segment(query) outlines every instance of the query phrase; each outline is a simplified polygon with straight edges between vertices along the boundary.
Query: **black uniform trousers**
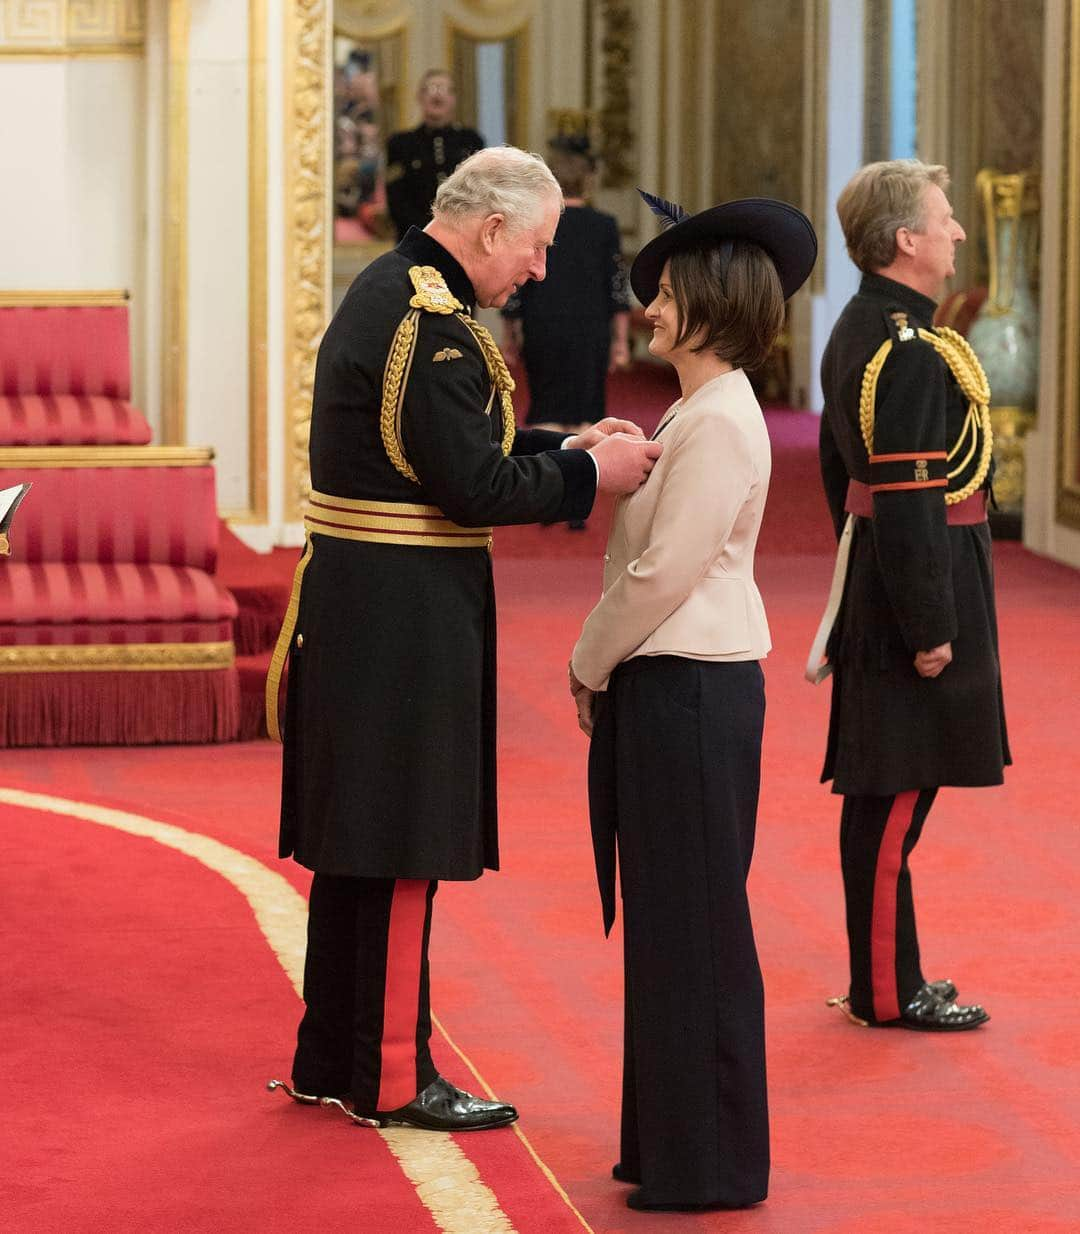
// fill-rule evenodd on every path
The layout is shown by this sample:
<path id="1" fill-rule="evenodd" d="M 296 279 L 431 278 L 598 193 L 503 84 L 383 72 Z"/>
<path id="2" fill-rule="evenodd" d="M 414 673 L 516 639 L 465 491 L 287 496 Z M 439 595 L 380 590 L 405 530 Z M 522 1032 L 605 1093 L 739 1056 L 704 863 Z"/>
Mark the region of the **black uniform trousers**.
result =
<path id="1" fill-rule="evenodd" d="M 908 862 L 938 790 L 933 788 L 887 796 L 845 795 L 841 815 L 840 842 L 850 960 L 850 1010 L 860 1018 L 877 1023 L 899 1019 L 901 1011 L 923 984 Z"/>
<path id="2" fill-rule="evenodd" d="M 604 878 L 603 838 L 616 828 L 625 927 L 625 1044 L 620 1161 L 629 1176 L 641 1178 L 644 1195 L 650 1202 L 746 1205 L 766 1198 L 769 1152 L 762 983 L 745 886 L 754 844 L 764 706 L 763 673 L 756 662 L 706 662 L 671 656 L 640 657 L 624 662 L 613 674 L 607 693 L 600 695 L 590 757 L 590 804 L 601 882 Z"/>
<path id="3" fill-rule="evenodd" d="M 431 1031 L 428 967 L 428 944 L 436 882 L 352 877 L 315 873 L 311 887 L 304 981 L 305 1013 L 298 1029 L 298 1042 L 292 1074 L 295 1087 L 301 1092 L 323 1096 L 351 1096 L 358 1113 L 389 1112 L 407 1104 L 437 1077 L 429 1046 Z"/>

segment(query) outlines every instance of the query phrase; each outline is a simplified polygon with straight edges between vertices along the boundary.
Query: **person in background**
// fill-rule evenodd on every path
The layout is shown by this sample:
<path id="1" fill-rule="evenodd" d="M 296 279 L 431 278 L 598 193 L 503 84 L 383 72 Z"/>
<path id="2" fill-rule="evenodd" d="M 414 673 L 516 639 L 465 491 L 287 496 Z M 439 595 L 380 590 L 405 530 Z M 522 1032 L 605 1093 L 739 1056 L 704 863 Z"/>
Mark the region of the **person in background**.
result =
<path id="1" fill-rule="evenodd" d="M 840 602 L 827 608 L 806 671 L 812 681 L 832 672 L 831 716 L 823 776 L 842 797 L 840 847 L 849 949 L 850 983 L 847 994 L 831 1000 L 859 1024 L 936 1031 L 973 1030 L 990 1018 L 980 1004 L 960 1004 L 951 979 L 927 981 L 922 972 L 908 863 L 940 786 L 998 785 L 1010 760 L 1002 696 L 987 502 L 992 476 L 990 394 L 984 371 L 964 338 L 932 324 L 936 305 L 965 233 L 949 206 L 947 169 L 912 159 L 873 163 L 858 171 L 838 198 L 837 210 L 850 256 L 863 274 L 859 288 L 839 317 L 823 355 L 820 454 L 824 488 L 840 546 L 833 591 Z M 958 893 L 951 911 L 964 914 Z"/>
<path id="2" fill-rule="evenodd" d="M 599 422 L 606 415 L 606 379 L 610 370 L 628 364 L 629 298 L 616 218 L 588 204 L 596 167 L 585 138 L 555 138 L 547 161 L 564 194 L 566 208 L 558 227 L 544 283 L 528 283 L 509 299 L 502 312 L 505 321 L 504 352 L 512 363 L 522 358 L 527 376 L 530 398 L 526 424 L 567 427 Z"/>
<path id="3" fill-rule="evenodd" d="M 466 158 L 485 146 L 481 133 L 455 122 L 457 99 L 455 83 L 449 73 L 441 69 L 429 69 L 421 79 L 417 93 L 422 122 L 414 129 L 394 133 L 388 138 L 386 174 L 387 207 L 399 239 L 403 239 L 411 226 L 423 228 L 432 218 L 432 207 L 438 188 Z"/>

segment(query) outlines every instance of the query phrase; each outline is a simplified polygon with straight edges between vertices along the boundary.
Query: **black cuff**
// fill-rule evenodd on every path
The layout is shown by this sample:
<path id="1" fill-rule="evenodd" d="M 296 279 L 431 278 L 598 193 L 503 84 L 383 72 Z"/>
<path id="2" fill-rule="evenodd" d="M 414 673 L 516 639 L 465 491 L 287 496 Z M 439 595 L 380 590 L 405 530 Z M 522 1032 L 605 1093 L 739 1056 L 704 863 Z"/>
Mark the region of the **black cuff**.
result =
<path id="1" fill-rule="evenodd" d="M 516 432 L 511 451 L 511 456 L 521 456 L 559 450 L 564 440 L 571 434 L 543 429 L 519 428 Z"/>
<path id="2" fill-rule="evenodd" d="M 596 462 L 585 450 L 577 449 L 561 450 L 556 448 L 550 452 L 550 456 L 558 466 L 562 474 L 564 485 L 563 502 L 550 521 L 556 522 L 584 520 L 589 516 L 595 500 L 598 474 Z"/>

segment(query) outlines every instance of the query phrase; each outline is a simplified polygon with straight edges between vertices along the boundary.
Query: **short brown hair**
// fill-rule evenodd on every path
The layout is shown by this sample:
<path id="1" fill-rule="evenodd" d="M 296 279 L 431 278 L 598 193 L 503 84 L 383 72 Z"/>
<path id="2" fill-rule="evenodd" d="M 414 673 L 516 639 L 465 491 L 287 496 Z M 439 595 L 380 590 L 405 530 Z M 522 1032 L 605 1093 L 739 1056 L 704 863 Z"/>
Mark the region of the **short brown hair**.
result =
<path id="1" fill-rule="evenodd" d="M 593 171 L 593 163 L 587 154 L 553 147 L 546 160 L 565 197 L 585 198 Z"/>
<path id="2" fill-rule="evenodd" d="M 918 232 L 925 225 L 924 198 L 927 187 L 934 184 L 946 193 L 950 184 L 948 172 L 944 166 L 927 164 L 915 159 L 899 159 L 868 164 L 856 172 L 840 194 L 836 207 L 849 255 L 857 267 L 865 273 L 871 273 L 889 266 L 897 256 L 896 231 L 902 227 Z"/>
<path id="3" fill-rule="evenodd" d="M 718 357 L 739 368 L 754 369 L 762 366 L 784 322 L 784 295 L 774 262 L 760 246 L 749 241 L 734 240 L 675 251 L 670 258 L 669 272 L 679 320 L 676 348 L 701 333 L 701 340 L 693 347 L 693 351 L 713 350 Z"/>

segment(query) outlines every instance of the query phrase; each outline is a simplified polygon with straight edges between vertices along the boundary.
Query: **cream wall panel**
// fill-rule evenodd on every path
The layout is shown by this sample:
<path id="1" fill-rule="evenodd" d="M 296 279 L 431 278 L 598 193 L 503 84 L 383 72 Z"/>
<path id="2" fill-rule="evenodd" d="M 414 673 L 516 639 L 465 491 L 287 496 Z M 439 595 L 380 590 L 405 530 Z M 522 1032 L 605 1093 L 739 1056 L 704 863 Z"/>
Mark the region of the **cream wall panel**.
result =
<path id="1" fill-rule="evenodd" d="M 221 509 L 245 509 L 249 503 L 248 351 L 248 167 L 247 146 L 248 50 L 246 4 L 225 5 L 197 2 L 192 4 L 188 67 L 187 328 L 186 442 L 215 447 L 218 503 Z"/>
<path id="2" fill-rule="evenodd" d="M 0 283 L 5 288 L 135 288 L 142 194 L 140 140 L 142 64 L 135 59 L 59 61 L 5 62 L 0 73 L 0 113 L 7 117 L 3 141 L 4 187 L 0 197 L 0 228 L 7 241 L 0 262 Z"/>

